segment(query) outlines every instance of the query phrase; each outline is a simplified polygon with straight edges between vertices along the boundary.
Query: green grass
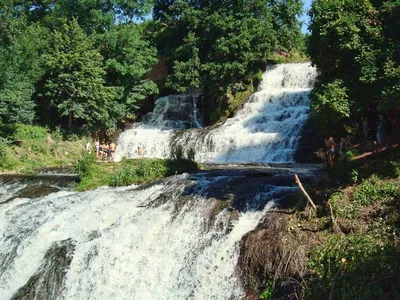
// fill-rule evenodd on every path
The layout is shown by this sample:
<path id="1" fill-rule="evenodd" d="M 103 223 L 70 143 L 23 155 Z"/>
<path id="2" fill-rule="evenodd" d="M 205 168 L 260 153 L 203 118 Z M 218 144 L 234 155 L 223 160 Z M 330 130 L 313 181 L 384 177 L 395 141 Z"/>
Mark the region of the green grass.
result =
<path id="1" fill-rule="evenodd" d="M 398 278 L 400 271 L 398 263 L 400 259 L 400 186 L 398 169 L 400 165 L 400 149 L 356 161 L 351 161 L 337 166 L 328 175 L 328 181 L 322 186 L 313 188 L 331 190 L 329 198 L 332 205 L 335 218 L 341 229 L 341 233 L 335 233 L 331 231 L 329 219 L 327 210 L 319 216 L 321 221 L 329 225 L 322 228 L 313 238 L 320 245 L 309 252 L 309 268 L 315 277 L 308 283 L 305 292 L 306 298 L 315 299 L 327 299 L 332 292 L 333 299 L 400 299 L 400 282 Z M 319 203 L 322 213 L 326 200 Z M 346 262 L 339 268 L 343 258 Z M 334 280 L 336 285 L 332 288 Z M 332 185 L 336 186 L 333 190 Z"/>
<path id="2" fill-rule="evenodd" d="M 119 163 L 100 163 L 95 161 L 91 155 L 86 155 L 75 165 L 75 170 L 78 174 L 80 178 L 80 182 L 76 185 L 76 190 L 81 191 L 93 189 L 102 186 L 124 186 L 134 184 L 140 184 L 149 182 L 169 176 L 186 172 L 191 172 L 199 169 L 200 165 L 192 161 L 183 159 L 179 160 L 161 159 L 140 159 L 124 160 Z"/>
<path id="3" fill-rule="evenodd" d="M 73 141 L 67 136 L 63 137 L 58 129 L 52 133 L 46 128 L 38 126 L 18 124 L 5 125 L 3 123 L 0 127 L 0 132 L 2 137 L 0 140 L 0 171 L 8 171 L 10 170 L 30 174 L 37 172 L 40 168 L 45 168 L 63 166 L 71 166 L 81 157 L 84 150 L 84 145 L 87 139 L 81 138 L 74 138 Z"/>

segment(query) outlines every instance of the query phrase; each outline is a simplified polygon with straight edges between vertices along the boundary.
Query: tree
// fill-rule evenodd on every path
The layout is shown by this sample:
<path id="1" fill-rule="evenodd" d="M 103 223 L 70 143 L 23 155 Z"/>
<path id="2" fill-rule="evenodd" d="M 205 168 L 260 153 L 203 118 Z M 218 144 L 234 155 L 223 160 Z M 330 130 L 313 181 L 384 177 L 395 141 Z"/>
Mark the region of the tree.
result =
<path id="1" fill-rule="evenodd" d="M 35 103 L 32 98 L 34 91 L 34 84 L 43 75 L 43 69 L 41 65 L 41 53 L 46 48 L 48 31 L 40 25 L 34 24 L 26 27 L 24 20 L 15 19 L 11 10 L 8 10 L 9 14 L 0 14 L 1 22 L 1 27 L 9 29 L 0 33 L 0 121 L 6 123 L 32 123 L 35 117 Z"/>
<path id="2" fill-rule="evenodd" d="M 309 27 L 312 33 L 308 45 L 308 51 L 314 64 L 320 71 L 312 96 L 312 107 L 313 115 L 319 120 L 326 119 L 326 123 L 337 124 L 337 128 L 331 128 L 329 130 L 342 131 L 355 125 L 365 111 L 368 104 L 378 104 L 380 108 L 389 111 L 400 108 L 399 102 L 400 90 L 400 55 L 399 30 L 400 4 L 395 1 L 378 1 L 361 0 L 357 1 L 345 0 L 316 0 L 313 4 L 310 12 L 311 22 Z M 331 110 L 327 109 L 321 110 L 320 104 L 317 99 L 325 99 L 331 97 L 329 101 L 332 107 L 342 107 L 344 98 L 348 99 L 346 111 L 351 117 L 338 123 L 333 119 L 338 116 Z M 340 84 L 340 97 L 332 97 L 332 91 L 338 91 L 338 85 L 334 84 L 334 90 L 328 89 L 335 82 Z M 328 129 L 321 125 L 320 130 Z"/>
<path id="3" fill-rule="evenodd" d="M 224 111 L 227 107 L 227 94 L 234 94 L 247 90 L 252 83 L 252 73 L 256 73 L 273 55 L 277 51 L 284 51 L 289 52 L 304 46 L 300 29 L 300 25 L 296 18 L 301 11 L 301 2 L 297 0 L 243 0 L 213 1 L 197 0 L 193 1 L 185 0 L 156 0 L 154 6 L 153 17 L 160 25 L 159 33 L 157 37 L 157 45 L 160 55 L 167 57 L 169 75 L 166 82 L 167 86 L 177 92 L 186 92 L 203 87 L 206 99 L 205 104 L 211 111 Z"/>
<path id="4" fill-rule="evenodd" d="M 52 40 L 49 51 L 45 56 L 46 70 L 44 88 L 44 94 L 45 98 L 51 105 L 56 108 L 59 116 L 68 116 L 68 127 L 71 128 L 73 119 L 79 119 L 83 121 L 91 127 L 97 126 L 101 124 L 115 125 L 110 116 L 109 112 L 113 98 L 117 96 L 119 91 L 112 87 L 105 87 L 103 78 L 105 74 L 102 64 L 102 56 L 97 50 L 93 49 L 93 42 L 85 35 L 75 19 L 71 22 L 65 21 L 63 25 L 52 33 Z"/>
<path id="5" fill-rule="evenodd" d="M 150 95 L 158 93 L 157 85 L 144 77 L 152 68 L 157 61 L 157 51 L 155 47 L 151 46 L 149 42 L 142 38 L 141 33 L 141 27 L 136 24 L 121 24 L 110 28 L 107 32 L 97 37 L 97 44 L 104 59 L 104 63 L 106 68 L 106 85 L 120 88 L 122 92 L 119 97 L 113 105 L 117 105 L 121 107 L 116 111 L 116 118 L 121 118 L 131 114 L 138 109 L 143 102 Z"/>

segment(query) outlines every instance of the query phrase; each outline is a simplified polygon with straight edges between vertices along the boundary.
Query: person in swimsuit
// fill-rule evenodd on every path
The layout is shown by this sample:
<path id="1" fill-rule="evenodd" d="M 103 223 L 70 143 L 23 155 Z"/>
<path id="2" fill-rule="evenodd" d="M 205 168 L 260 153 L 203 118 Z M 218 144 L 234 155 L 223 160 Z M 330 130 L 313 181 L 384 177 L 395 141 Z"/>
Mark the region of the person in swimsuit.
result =
<path id="1" fill-rule="evenodd" d="M 99 158 L 100 152 L 100 145 L 99 140 L 96 140 L 95 144 L 96 152 L 96 158 Z"/>
<path id="2" fill-rule="evenodd" d="M 109 145 L 109 149 L 111 156 L 111 160 L 113 161 L 115 160 L 115 156 L 116 144 L 113 142 L 112 141 Z"/>

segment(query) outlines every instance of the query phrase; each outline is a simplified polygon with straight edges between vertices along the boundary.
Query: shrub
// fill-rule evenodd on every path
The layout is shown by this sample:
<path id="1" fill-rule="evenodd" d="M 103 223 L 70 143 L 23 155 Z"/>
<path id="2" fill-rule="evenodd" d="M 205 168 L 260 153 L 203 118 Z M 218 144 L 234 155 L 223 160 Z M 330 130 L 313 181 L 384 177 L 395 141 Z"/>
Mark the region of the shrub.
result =
<path id="1" fill-rule="evenodd" d="M 124 160 L 121 167 L 114 175 L 112 181 L 112 186 L 123 186 L 132 184 L 145 182 L 153 180 L 164 177 L 168 174 L 165 161 L 163 160 L 151 160 L 141 159 L 138 163 L 135 161 L 130 161 Z"/>
<path id="2" fill-rule="evenodd" d="M 6 139 L 0 137 L 0 169 L 4 169 L 7 170 L 11 169 L 16 166 L 18 162 L 14 157 L 11 152 L 11 150 L 9 147 L 9 141 Z"/>
<path id="3" fill-rule="evenodd" d="M 79 176 L 81 180 L 86 177 L 93 175 L 96 172 L 97 168 L 96 162 L 96 158 L 94 155 L 90 154 L 85 154 L 82 158 L 78 160 L 74 167 L 74 169 L 75 173 Z"/>
<path id="4" fill-rule="evenodd" d="M 47 135 L 47 128 L 38 126 L 20 124 L 16 124 L 15 131 L 13 135 L 13 139 L 18 140 L 40 140 L 42 141 L 46 139 Z"/>
<path id="5" fill-rule="evenodd" d="M 53 140 L 57 142 L 61 142 L 63 139 L 63 134 L 61 129 L 60 126 L 57 126 L 55 130 L 51 133 Z"/>

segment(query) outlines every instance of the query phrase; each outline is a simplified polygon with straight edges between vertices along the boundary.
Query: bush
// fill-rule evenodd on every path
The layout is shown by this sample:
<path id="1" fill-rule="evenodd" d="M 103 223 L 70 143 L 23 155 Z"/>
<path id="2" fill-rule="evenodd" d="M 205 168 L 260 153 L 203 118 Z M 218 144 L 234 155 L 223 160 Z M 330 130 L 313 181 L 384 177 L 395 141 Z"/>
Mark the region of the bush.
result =
<path id="1" fill-rule="evenodd" d="M 13 137 L 16 140 L 45 140 L 47 136 L 47 129 L 43 127 L 30 125 L 18 124 L 17 123 L 16 128 Z"/>
<path id="2" fill-rule="evenodd" d="M 63 134 L 61 129 L 60 126 L 57 126 L 55 130 L 51 133 L 52 137 L 53 140 L 57 142 L 61 142 L 63 139 Z"/>
<path id="3" fill-rule="evenodd" d="M 39 140 L 44 141 L 47 136 L 47 128 L 38 126 L 21 124 L 6 124 L 0 126 L 0 132 L 3 137 L 6 137 L 11 140 Z"/>
<path id="4" fill-rule="evenodd" d="M 86 177 L 88 177 L 92 175 L 97 171 L 96 158 L 93 154 L 88 154 L 84 153 L 86 154 L 82 158 L 78 160 L 74 167 L 74 170 L 81 180 Z"/>
<path id="5" fill-rule="evenodd" d="M 0 169 L 8 170 L 13 168 L 14 167 L 18 164 L 18 161 L 14 158 L 8 145 L 9 145 L 9 141 L 5 139 L 0 137 Z"/>
<path id="6" fill-rule="evenodd" d="M 164 177 L 168 174 L 166 166 L 164 160 L 152 160 L 140 159 L 139 163 L 135 163 L 138 161 L 130 161 L 124 160 L 121 167 L 114 175 L 112 181 L 112 186 L 123 186 L 132 184 L 137 183 L 141 183 L 153 180 Z"/>

